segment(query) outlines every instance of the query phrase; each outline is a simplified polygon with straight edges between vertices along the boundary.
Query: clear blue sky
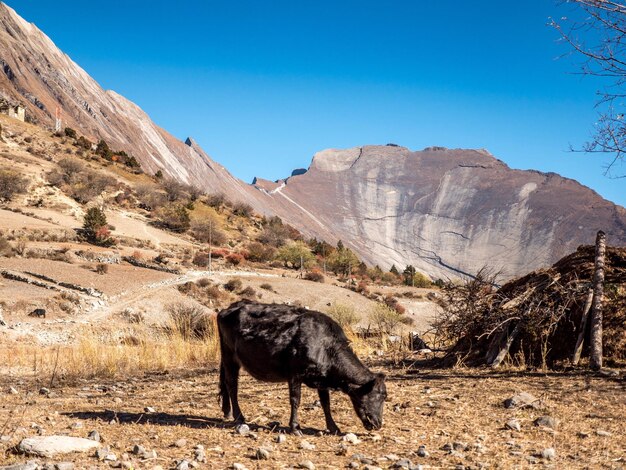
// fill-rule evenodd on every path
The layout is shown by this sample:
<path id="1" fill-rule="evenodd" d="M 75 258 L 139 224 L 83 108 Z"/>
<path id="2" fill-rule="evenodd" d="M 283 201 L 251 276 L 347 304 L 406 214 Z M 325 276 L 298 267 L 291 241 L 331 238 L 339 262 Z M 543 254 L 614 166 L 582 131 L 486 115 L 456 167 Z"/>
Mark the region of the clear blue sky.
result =
<path id="1" fill-rule="evenodd" d="M 296 1 L 292 0 L 250 1 L 72 0 L 58 1 L 11 0 L 6 2 L 27 20 L 35 23 L 105 88 L 112 89 L 135 101 L 159 124 L 181 139 L 192 135 L 210 155 L 246 182 L 257 176 L 274 179 L 289 175 L 293 168 L 307 167 L 316 150 L 393 142 L 417 150 L 431 145 L 487 149 L 514 168 L 553 171 L 578 180 L 609 199 L 626 206 L 626 179 L 612 180 L 602 176 L 604 157 L 570 153 L 570 145 L 581 145 L 589 138 L 598 113 L 594 108 L 598 80 L 574 74 L 577 62 L 573 57 L 557 58 L 569 51 L 547 24 L 549 17 L 569 16 L 571 8 L 550 0 L 507 1 L 495 0 Z"/>

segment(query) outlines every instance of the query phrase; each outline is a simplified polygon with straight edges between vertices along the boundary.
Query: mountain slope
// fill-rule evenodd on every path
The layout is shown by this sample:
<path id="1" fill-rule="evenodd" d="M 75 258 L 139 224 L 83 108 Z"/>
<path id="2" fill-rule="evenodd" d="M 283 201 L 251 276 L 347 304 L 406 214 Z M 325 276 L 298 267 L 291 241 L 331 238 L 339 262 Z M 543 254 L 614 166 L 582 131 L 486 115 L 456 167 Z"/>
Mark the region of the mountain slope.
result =
<path id="1" fill-rule="evenodd" d="M 483 150 L 451 150 L 435 147 L 419 152 L 396 146 L 366 146 L 344 150 L 326 150 L 315 155 L 308 172 L 274 185 L 259 179 L 256 186 L 270 200 L 274 210 L 306 233 L 331 240 L 339 237 L 368 261 L 387 269 L 393 264 L 402 267 L 410 263 L 435 278 L 471 273 L 485 265 L 501 270 L 507 278 L 550 264 L 582 244 L 593 242 L 598 228 L 606 231 L 612 245 L 626 245 L 626 211 L 576 182 L 552 173 L 513 170 Z"/>
<path id="2" fill-rule="evenodd" d="M 112 91 L 102 89 L 99 84 L 65 54 L 42 32 L 34 25 L 27 22 L 4 3 L 0 3 L 0 63 L 4 72 L 0 74 L 0 89 L 6 100 L 24 103 L 28 115 L 42 125 L 53 127 L 57 105 L 61 109 L 63 125 L 74 128 L 92 140 L 103 139 L 115 150 L 123 150 L 137 157 L 146 173 L 154 173 L 160 169 L 165 174 L 184 182 L 223 192 L 233 199 L 247 199 L 248 188 L 234 178 L 220 165 L 215 162 L 191 140 L 186 145 L 153 123 L 145 112 L 132 102 Z"/>

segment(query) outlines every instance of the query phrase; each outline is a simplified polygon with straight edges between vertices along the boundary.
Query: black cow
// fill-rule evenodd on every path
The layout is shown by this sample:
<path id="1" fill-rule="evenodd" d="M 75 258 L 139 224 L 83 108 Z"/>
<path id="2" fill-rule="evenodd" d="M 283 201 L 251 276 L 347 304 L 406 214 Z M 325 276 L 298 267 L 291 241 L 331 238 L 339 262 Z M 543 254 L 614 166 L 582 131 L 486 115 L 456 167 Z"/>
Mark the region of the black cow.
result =
<path id="1" fill-rule="evenodd" d="M 36 317 L 41 317 L 46 318 L 46 310 L 42 308 L 38 308 L 34 310 L 27 316 Z"/>
<path id="2" fill-rule="evenodd" d="M 217 319 L 221 351 L 220 380 L 220 395 L 225 419 L 233 419 L 242 424 L 245 420 L 238 403 L 238 376 L 241 365 L 256 379 L 271 382 L 288 382 L 291 408 L 289 425 L 293 433 L 301 434 L 297 412 L 300 401 L 302 383 L 318 390 L 319 397 L 325 416 L 327 429 L 332 433 L 340 432 L 331 415 L 329 390 L 340 390 L 349 396 L 356 412 L 367 430 L 378 429 L 383 425 L 383 407 L 386 396 L 385 378 L 384 374 L 375 374 L 362 364 L 352 350 L 342 329 L 335 321 L 322 313 L 292 306 L 275 304 L 263 304 L 243 299 L 218 313 Z"/>

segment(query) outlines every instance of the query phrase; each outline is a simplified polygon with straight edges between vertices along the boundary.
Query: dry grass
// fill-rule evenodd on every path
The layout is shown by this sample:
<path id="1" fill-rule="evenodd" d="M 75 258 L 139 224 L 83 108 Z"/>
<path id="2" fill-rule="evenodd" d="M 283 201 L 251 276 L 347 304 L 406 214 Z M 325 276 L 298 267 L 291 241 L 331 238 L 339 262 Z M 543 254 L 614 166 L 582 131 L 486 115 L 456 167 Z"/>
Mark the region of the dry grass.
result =
<path id="1" fill-rule="evenodd" d="M 117 378 L 144 372 L 160 372 L 189 367 L 204 367 L 217 364 L 219 357 L 219 340 L 214 330 L 200 339 L 188 339 L 185 335 L 175 331 L 158 331 L 139 325 L 105 334 L 99 331 L 89 331 L 79 338 L 73 345 L 40 346 L 13 344 L 0 346 L 0 376 L 30 376 L 38 378 L 44 383 L 52 381 L 72 382 L 81 379 L 106 378 Z"/>

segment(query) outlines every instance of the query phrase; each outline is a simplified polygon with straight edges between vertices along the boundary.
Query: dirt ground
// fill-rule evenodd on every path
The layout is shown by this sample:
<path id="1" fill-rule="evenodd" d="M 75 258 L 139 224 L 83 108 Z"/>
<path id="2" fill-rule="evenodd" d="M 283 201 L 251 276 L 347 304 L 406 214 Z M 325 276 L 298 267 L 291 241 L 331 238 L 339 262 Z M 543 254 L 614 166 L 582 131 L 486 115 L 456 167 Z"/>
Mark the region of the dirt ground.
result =
<path id="1" fill-rule="evenodd" d="M 389 397 L 385 411 L 385 424 L 380 431 L 366 432 L 358 420 L 347 398 L 337 391 L 331 395 L 334 416 L 342 431 L 355 433 L 361 442 L 354 444 L 343 441 L 342 437 L 319 433 L 324 429 L 323 411 L 314 403 L 318 396 L 310 389 L 303 390 L 301 422 L 306 434 L 302 437 L 288 435 L 284 443 L 276 443 L 277 434 L 284 433 L 288 417 L 288 393 L 285 385 L 261 383 L 244 374 L 240 389 L 240 400 L 252 431 L 247 437 L 237 434 L 231 424 L 222 421 L 216 395 L 218 378 L 215 371 L 191 371 L 161 375 L 144 375 L 114 382 L 89 381 L 52 387 L 49 397 L 38 394 L 41 384 L 32 379 L 1 378 L 0 431 L 0 460 L 7 464 L 26 461 L 28 457 L 14 453 L 11 449 L 25 436 L 61 434 L 84 437 L 96 429 L 118 459 L 133 462 L 125 468 L 174 468 L 177 460 L 193 461 L 195 445 L 204 445 L 208 462 L 198 464 L 199 468 L 225 469 L 238 462 L 250 469 L 273 468 L 297 468 L 304 460 L 310 460 L 317 469 L 345 468 L 352 462 L 358 462 L 361 469 L 367 462 L 380 468 L 392 468 L 400 459 L 408 459 L 427 468 L 527 468 L 531 467 L 568 469 L 597 468 L 626 469 L 626 383 L 623 378 L 594 376 L 584 372 L 556 373 L 518 373 L 510 371 L 498 373 L 463 369 L 450 370 L 374 367 L 386 371 Z M 510 410 L 503 407 L 503 400 L 524 390 L 542 401 L 539 409 Z M 74 461 L 77 468 L 109 468 L 110 464 L 98 460 L 92 455 L 71 454 L 55 461 Z M 533 421 L 544 414 L 560 420 L 556 430 L 534 426 Z M 156 452 L 157 459 L 141 459 L 130 452 L 136 443 Z M 270 460 L 256 460 L 255 454 L 259 446 L 270 449 Z M 506 429 L 504 423 L 513 418 L 519 419 L 521 432 Z M 552 447 L 557 455 L 552 459 L 541 458 L 540 453 Z M 421 457 L 416 454 L 422 444 L 430 456 Z M 303 440 L 316 447 L 310 450 L 302 449 Z M 18 394 L 6 393 L 9 386 L 16 387 Z M 145 407 L 154 407 L 155 413 L 145 413 Z"/>

